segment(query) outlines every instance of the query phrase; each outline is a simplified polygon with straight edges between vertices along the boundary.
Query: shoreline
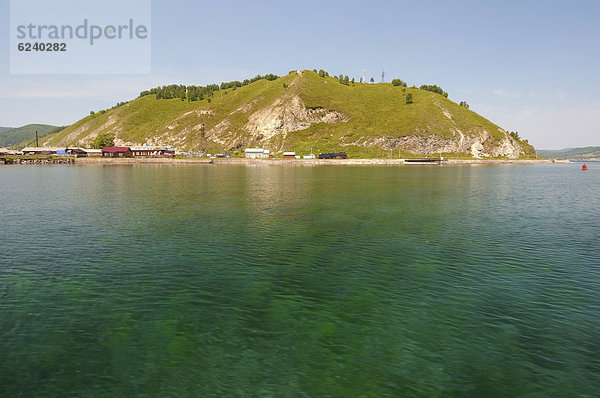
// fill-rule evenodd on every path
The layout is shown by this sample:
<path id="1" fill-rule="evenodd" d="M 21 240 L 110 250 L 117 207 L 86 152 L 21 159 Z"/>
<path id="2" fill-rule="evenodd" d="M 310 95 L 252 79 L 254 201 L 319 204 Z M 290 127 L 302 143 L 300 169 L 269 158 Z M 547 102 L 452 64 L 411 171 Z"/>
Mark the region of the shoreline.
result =
<path id="1" fill-rule="evenodd" d="M 119 158 L 83 157 L 79 158 L 69 157 L 62 158 L 58 157 L 41 157 L 35 158 L 13 159 L 13 165 L 50 164 L 92 165 L 113 166 L 150 164 L 163 165 L 202 165 L 261 165 L 274 166 L 278 165 L 295 166 L 321 166 L 358 165 L 409 166 L 478 165 L 520 165 L 533 164 L 572 163 L 567 160 L 543 159 L 446 159 L 442 162 L 433 162 L 429 164 L 425 162 L 414 162 L 414 158 L 412 162 L 405 162 L 405 159 L 271 159 L 228 158 Z M 0 158 L 0 164 L 4 164 L 4 158 Z"/>
<path id="2" fill-rule="evenodd" d="M 104 158 L 77 158 L 75 164 L 84 165 L 125 165 L 148 164 L 168 164 L 172 165 L 185 164 L 243 165 L 287 165 L 294 166 L 305 165 L 309 166 L 320 165 L 384 165 L 415 166 L 424 164 L 405 163 L 403 159 L 287 159 L 258 159 L 236 158 L 216 158 L 212 159 L 202 158 L 192 158 L 188 159 L 174 158 L 128 158 L 124 159 Z M 558 161 L 547 159 L 517 159 L 513 160 L 503 159 L 448 159 L 443 165 L 462 165 L 466 164 L 473 165 L 500 165 L 523 164 L 556 163 L 562 163 Z"/>

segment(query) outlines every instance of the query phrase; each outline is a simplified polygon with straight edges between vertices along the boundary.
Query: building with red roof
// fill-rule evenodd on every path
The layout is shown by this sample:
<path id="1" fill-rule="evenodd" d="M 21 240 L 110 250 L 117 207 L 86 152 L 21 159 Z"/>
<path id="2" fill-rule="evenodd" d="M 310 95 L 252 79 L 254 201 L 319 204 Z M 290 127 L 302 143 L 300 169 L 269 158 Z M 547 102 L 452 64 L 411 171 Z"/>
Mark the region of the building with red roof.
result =
<path id="1" fill-rule="evenodd" d="M 129 147 L 106 147 L 102 148 L 102 157 L 123 158 L 129 158 L 133 157 L 133 153 Z"/>

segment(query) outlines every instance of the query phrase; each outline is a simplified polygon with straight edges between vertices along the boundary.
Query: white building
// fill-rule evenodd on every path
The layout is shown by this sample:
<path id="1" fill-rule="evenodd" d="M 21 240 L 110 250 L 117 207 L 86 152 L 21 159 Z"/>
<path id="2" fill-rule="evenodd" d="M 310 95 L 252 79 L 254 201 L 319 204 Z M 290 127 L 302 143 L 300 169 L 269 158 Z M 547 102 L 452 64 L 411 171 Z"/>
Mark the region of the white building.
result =
<path id="1" fill-rule="evenodd" d="M 257 148 L 248 148 L 246 149 L 245 150 L 245 157 L 248 158 L 269 158 L 270 156 L 270 151 L 265 149 Z"/>
<path id="2" fill-rule="evenodd" d="M 100 149 L 84 149 L 88 157 L 102 157 L 102 150 Z"/>
<path id="3" fill-rule="evenodd" d="M 27 147 L 23 149 L 22 150 L 23 154 L 26 155 L 55 155 L 60 151 L 65 152 L 66 147 Z"/>
<path id="4" fill-rule="evenodd" d="M 2 147 L 4 148 L 0 148 L 0 155 L 20 155 L 24 154 L 22 152 L 17 150 L 13 150 L 8 148 Z"/>

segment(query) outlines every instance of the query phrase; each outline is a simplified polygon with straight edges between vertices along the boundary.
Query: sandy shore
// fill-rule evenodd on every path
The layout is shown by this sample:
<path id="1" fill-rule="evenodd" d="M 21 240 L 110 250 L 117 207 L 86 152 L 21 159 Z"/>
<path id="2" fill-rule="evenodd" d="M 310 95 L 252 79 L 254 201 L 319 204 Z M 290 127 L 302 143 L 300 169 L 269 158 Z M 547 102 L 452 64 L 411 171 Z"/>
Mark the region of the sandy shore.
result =
<path id="1" fill-rule="evenodd" d="M 235 158 L 218 158 L 214 159 L 202 158 L 177 159 L 161 158 L 136 158 L 120 159 L 98 158 L 77 158 L 75 164 L 88 165 L 124 165 L 147 164 L 212 164 L 223 165 L 227 164 L 234 165 L 398 165 L 415 166 L 415 164 L 405 163 L 403 159 L 338 159 L 334 160 L 322 159 L 257 159 Z M 554 163 L 554 161 L 545 159 L 531 160 L 500 160 L 484 159 L 480 160 L 474 159 L 450 159 L 444 164 L 453 165 L 467 164 L 484 165 L 534 164 L 539 163 Z"/>

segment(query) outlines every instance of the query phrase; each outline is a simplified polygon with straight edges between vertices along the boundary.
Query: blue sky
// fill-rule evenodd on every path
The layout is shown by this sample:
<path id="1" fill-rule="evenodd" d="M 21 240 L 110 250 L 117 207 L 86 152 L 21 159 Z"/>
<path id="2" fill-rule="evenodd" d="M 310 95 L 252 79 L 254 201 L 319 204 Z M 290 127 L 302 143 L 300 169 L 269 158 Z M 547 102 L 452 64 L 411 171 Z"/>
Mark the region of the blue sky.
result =
<path id="1" fill-rule="evenodd" d="M 600 1 L 308 1 L 301 2 L 152 0 L 152 74 L 145 75 L 10 75 L 9 70 L 9 0 L 0 0 L 0 126 L 17 126 L 30 123 L 71 124 L 93 110 L 105 109 L 118 102 L 134 98 L 144 89 L 168 83 L 202 84 L 248 78 L 260 73 L 284 74 L 293 69 L 325 69 L 336 75 L 341 73 L 358 78 L 364 69 L 379 82 L 384 69 L 388 81 L 397 76 L 412 85 L 439 84 L 455 102 L 466 100 L 475 111 L 508 130 L 515 130 L 541 150 L 600 144 Z"/>

